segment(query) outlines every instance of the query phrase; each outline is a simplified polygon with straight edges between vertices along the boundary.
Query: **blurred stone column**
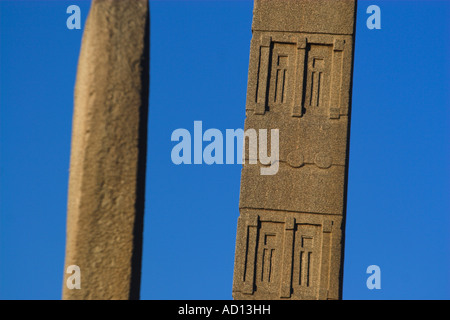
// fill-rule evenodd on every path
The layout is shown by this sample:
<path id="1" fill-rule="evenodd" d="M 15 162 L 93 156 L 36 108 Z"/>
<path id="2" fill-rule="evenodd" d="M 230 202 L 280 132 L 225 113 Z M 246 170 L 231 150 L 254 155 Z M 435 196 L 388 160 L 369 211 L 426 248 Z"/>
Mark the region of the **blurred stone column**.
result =
<path id="1" fill-rule="evenodd" d="M 76 78 L 68 200 L 65 272 L 70 265 L 79 266 L 81 274 L 81 289 L 68 289 L 66 281 L 70 274 L 65 274 L 63 288 L 63 299 L 139 299 L 141 271 L 142 238 L 144 207 L 149 81 L 149 9 L 148 0 L 93 0 L 84 31 Z"/>
<path id="2" fill-rule="evenodd" d="M 261 169 L 268 166 L 260 163 L 252 164 L 247 149 L 241 178 L 240 211 L 237 234 L 233 292 L 234 299 L 340 299 L 342 295 L 343 263 L 349 143 L 354 35 L 356 15 L 356 0 L 255 0 L 253 18 L 247 93 L 245 130 L 279 129 L 279 154 L 278 171 L 271 175 L 263 175 Z"/>

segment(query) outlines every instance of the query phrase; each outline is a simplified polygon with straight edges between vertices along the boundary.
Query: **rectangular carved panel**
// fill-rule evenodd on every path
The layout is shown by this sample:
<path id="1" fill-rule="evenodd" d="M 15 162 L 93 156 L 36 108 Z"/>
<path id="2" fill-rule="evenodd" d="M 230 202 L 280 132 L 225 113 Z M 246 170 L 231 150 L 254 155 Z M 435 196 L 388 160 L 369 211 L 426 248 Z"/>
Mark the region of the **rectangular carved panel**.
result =
<path id="1" fill-rule="evenodd" d="M 236 249 L 236 269 L 233 288 L 233 294 L 236 299 L 318 299 L 324 296 L 328 299 L 339 299 L 339 278 L 329 272 L 333 269 L 341 270 L 340 257 L 340 252 L 333 249 L 340 245 L 342 216 L 332 215 L 320 215 L 307 213 L 289 212 L 283 212 L 267 210 L 243 209 L 239 220 L 237 238 L 243 240 L 244 245 L 238 245 Z M 248 223 L 252 221 L 258 220 L 256 226 Z M 242 272 L 237 272 L 240 267 Z"/>
<path id="2" fill-rule="evenodd" d="M 337 299 L 341 298 L 342 276 L 342 240 L 348 165 L 348 141 L 354 37 L 355 0 L 322 1 L 318 0 L 275 1 L 255 0 L 253 31 L 250 53 L 246 109 L 245 130 L 279 129 L 278 171 L 273 175 L 261 175 L 262 164 L 258 161 L 250 163 L 249 143 L 244 151 L 245 162 L 242 171 L 240 197 L 240 216 L 238 224 L 233 292 L 234 299 Z M 270 141 L 266 150 L 271 150 Z"/>

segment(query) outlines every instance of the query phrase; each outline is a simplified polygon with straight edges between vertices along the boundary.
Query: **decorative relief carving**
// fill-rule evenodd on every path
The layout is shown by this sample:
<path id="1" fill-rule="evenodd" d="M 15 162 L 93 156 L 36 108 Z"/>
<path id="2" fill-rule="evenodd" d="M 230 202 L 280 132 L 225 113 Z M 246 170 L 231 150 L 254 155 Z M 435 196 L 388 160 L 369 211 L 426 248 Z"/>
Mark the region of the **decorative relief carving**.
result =
<path id="1" fill-rule="evenodd" d="M 249 110 L 253 109 L 255 115 L 264 115 L 266 111 L 279 112 L 288 112 L 286 107 L 290 106 L 292 117 L 301 117 L 305 114 L 320 115 L 327 116 L 331 119 L 339 119 L 341 112 L 341 96 L 344 53 L 346 46 L 346 40 L 341 36 L 306 34 L 302 36 L 291 36 L 267 33 L 256 33 L 252 41 L 252 46 L 258 50 L 253 50 L 250 58 L 249 79 L 253 77 L 256 81 L 249 81 L 247 106 Z"/>
<path id="2" fill-rule="evenodd" d="M 298 168 L 304 165 L 304 157 L 300 150 L 295 150 L 291 152 L 290 152 L 287 157 L 287 161 L 290 166 L 296 168 Z"/>
<path id="3" fill-rule="evenodd" d="M 259 176 L 259 164 L 244 164 L 240 196 L 240 216 L 238 225 L 233 296 L 237 299 L 338 299 L 340 295 L 341 224 L 345 210 L 344 206 L 347 153 L 348 113 L 349 109 L 353 46 L 353 33 L 314 32 L 310 29 L 297 30 L 297 24 L 288 31 L 258 28 L 253 30 L 250 58 L 246 108 L 246 129 L 280 129 L 279 162 L 279 172 L 272 176 Z M 330 11 L 330 5 L 351 6 L 350 2 L 333 1 L 333 4 L 313 5 L 327 12 L 327 21 L 333 19 L 337 9 Z M 303 6 L 312 5 L 317 1 L 289 1 L 288 8 L 297 8 L 299 15 L 289 17 L 295 20 L 300 15 L 305 13 Z M 275 13 L 255 8 L 257 25 L 264 25 Z M 250 156 L 246 149 L 244 155 L 247 161 Z M 263 2 L 257 1 L 260 7 Z M 283 23 L 289 20 L 282 18 Z"/>
<path id="4" fill-rule="evenodd" d="M 293 295 L 314 298 L 316 297 L 317 287 L 312 283 L 317 283 L 320 260 L 320 256 L 322 252 L 321 247 L 320 226 L 304 224 L 302 225 L 298 225 L 295 234 L 294 252 L 293 259 L 294 263 L 293 268 L 293 277 L 292 281 Z"/>
<path id="5" fill-rule="evenodd" d="M 348 133 L 354 34 L 355 1 L 349 0 L 301 0 L 269 1 L 255 0 L 247 93 L 245 129 L 279 129 L 279 169 L 276 175 L 260 176 L 260 163 L 249 164 L 250 153 L 245 149 L 244 156 L 247 162 L 243 165 L 240 195 L 240 216 L 238 225 L 233 295 L 234 299 L 340 299 L 341 293 L 342 267 L 341 263 L 343 226 L 348 153 Z"/>
<path id="6" fill-rule="evenodd" d="M 321 115 L 326 114 L 327 108 L 327 103 L 329 98 L 331 54 L 331 46 L 323 45 L 309 44 L 307 52 L 307 71 L 306 69 L 307 77 L 306 84 L 305 101 L 304 105 L 305 109 L 305 115 L 311 114 L 316 115 Z"/>
<path id="7" fill-rule="evenodd" d="M 271 68 L 269 86 L 269 94 L 268 109 L 272 112 L 289 112 L 289 102 L 292 98 L 292 85 L 295 68 L 295 48 L 293 44 L 288 44 L 273 42 Z"/>
<path id="8" fill-rule="evenodd" d="M 237 265 L 243 265 L 245 271 L 241 274 L 235 273 L 233 290 L 235 298 L 258 299 L 262 297 L 268 297 L 276 299 L 318 299 L 325 295 L 330 298 L 336 297 L 336 292 L 332 292 L 329 279 L 329 271 L 331 267 L 331 254 L 332 238 L 339 242 L 338 234 L 333 234 L 333 224 L 339 225 L 341 221 L 340 217 L 319 216 L 311 214 L 285 213 L 281 214 L 276 212 L 251 210 L 244 212 L 239 221 L 237 238 L 240 239 L 244 236 L 241 232 L 247 233 L 246 245 L 236 247 Z"/>
<path id="9" fill-rule="evenodd" d="M 324 152 L 320 152 L 315 155 L 315 163 L 319 168 L 326 169 L 330 168 L 332 164 L 332 160 L 331 156 Z"/>
<path id="10" fill-rule="evenodd" d="M 283 225 L 279 223 L 262 222 L 259 231 L 257 258 L 257 263 L 256 280 L 255 282 L 257 290 L 271 291 L 275 290 L 279 286 L 281 273 L 280 270 L 280 266 L 283 236 Z"/>

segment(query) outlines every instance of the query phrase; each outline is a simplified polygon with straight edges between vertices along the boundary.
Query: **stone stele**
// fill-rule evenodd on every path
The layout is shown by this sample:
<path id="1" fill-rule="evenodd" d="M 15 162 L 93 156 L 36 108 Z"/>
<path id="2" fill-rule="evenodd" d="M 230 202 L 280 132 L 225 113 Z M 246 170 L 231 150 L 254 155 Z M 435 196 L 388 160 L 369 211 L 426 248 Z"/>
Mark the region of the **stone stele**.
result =
<path id="1" fill-rule="evenodd" d="M 240 197 L 240 216 L 238 220 L 233 290 L 233 298 L 238 299 L 342 299 L 343 259 L 349 143 L 349 137 L 356 0 L 255 0 L 254 8 L 246 106 L 245 129 L 279 129 L 279 171 L 274 175 L 260 175 L 261 164 L 248 164 L 248 150 L 245 151 L 245 161 L 242 171 Z"/>
<path id="2" fill-rule="evenodd" d="M 81 289 L 69 289 L 66 285 L 66 279 L 71 275 L 65 273 L 63 289 L 63 299 L 138 299 L 140 286 L 145 177 L 149 74 L 149 13 L 148 0 L 93 0 L 84 31 L 76 78 L 68 200 L 66 256 L 64 272 L 71 265 L 79 266 L 81 274 Z"/>

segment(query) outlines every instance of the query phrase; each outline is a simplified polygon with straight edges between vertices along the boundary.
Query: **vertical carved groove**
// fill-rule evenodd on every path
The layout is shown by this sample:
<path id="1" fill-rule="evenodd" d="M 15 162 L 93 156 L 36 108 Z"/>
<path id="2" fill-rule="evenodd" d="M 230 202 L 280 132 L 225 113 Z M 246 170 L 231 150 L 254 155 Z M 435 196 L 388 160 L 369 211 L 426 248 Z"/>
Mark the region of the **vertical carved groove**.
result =
<path id="1" fill-rule="evenodd" d="M 244 265 L 243 278 L 243 282 L 247 281 L 246 280 L 246 277 L 248 261 L 249 242 L 249 228 L 247 225 L 246 230 L 247 233 L 246 238 L 245 259 Z"/>
<path id="2" fill-rule="evenodd" d="M 280 70 L 278 69 L 276 73 L 275 82 L 275 89 L 274 98 L 274 102 L 278 102 L 277 101 L 278 85 L 279 77 Z"/>
<path id="3" fill-rule="evenodd" d="M 309 287 L 310 285 L 310 276 L 311 262 L 311 258 L 312 252 L 308 252 L 307 261 L 306 279 L 306 286 Z"/>
<path id="4" fill-rule="evenodd" d="M 303 265 L 302 267 L 303 262 L 302 264 L 303 258 L 303 251 L 300 251 L 299 260 L 299 275 L 298 273 L 299 283 L 297 284 L 302 285 L 302 269 Z"/>
<path id="5" fill-rule="evenodd" d="M 268 282 L 272 281 L 271 280 L 272 264 L 273 253 L 274 249 L 272 249 L 271 248 L 270 253 L 269 267 Z"/>
<path id="6" fill-rule="evenodd" d="M 261 275 L 261 282 L 265 281 L 264 280 L 265 266 L 265 258 L 266 250 L 268 249 L 263 249 L 262 258 Z"/>
<path id="7" fill-rule="evenodd" d="M 319 72 L 318 77 L 317 91 L 317 95 L 316 106 L 319 106 L 320 104 L 320 94 L 321 84 L 322 76 L 322 72 Z"/>

